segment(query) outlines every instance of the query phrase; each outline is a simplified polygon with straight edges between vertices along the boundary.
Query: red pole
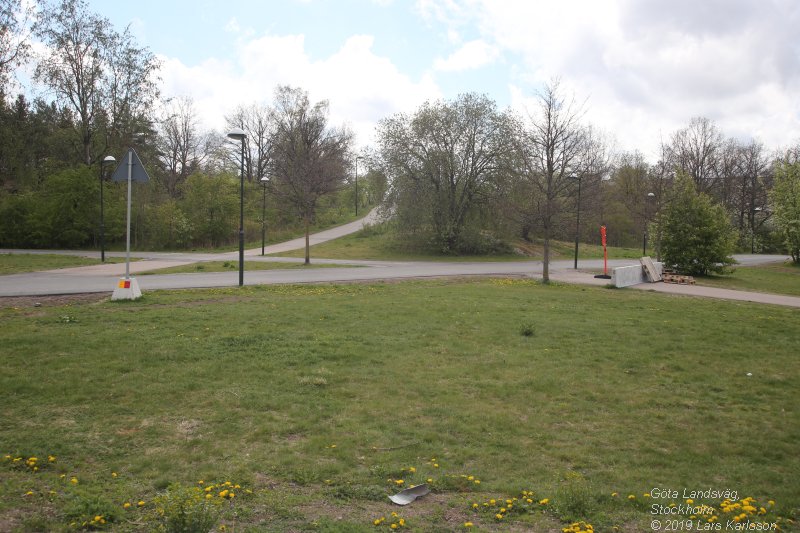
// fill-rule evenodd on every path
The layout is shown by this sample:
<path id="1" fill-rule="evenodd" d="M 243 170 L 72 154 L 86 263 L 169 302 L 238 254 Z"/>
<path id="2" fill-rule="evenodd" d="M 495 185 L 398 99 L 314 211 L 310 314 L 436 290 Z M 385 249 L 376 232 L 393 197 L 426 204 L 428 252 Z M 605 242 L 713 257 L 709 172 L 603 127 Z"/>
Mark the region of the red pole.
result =
<path id="1" fill-rule="evenodd" d="M 601 239 L 604 251 L 604 275 L 608 276 L 607 269 L 607 245 L 606 232 L 606 228 L 603 224 L 601 227 Z"/>

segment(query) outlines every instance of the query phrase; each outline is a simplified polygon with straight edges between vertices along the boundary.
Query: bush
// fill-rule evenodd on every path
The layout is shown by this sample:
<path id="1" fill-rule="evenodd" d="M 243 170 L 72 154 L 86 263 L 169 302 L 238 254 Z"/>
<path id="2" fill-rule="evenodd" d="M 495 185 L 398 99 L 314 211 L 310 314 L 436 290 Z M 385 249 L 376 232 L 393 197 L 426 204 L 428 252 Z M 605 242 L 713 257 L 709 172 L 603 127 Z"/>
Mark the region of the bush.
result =
<path id="1" fill-rule="evenodd" d="M 709 196 L 697 192 L 693 181 L 684 174 L 679 174 L 666 205 L 658 216 L 657 221 L 661 234 L 661 252 L 665 265 L 673 267 L 682 274 L 697 275 L 705 275 L 709 273 L 725 274 L 735 262 L 732 256 L 737 240 L 736 232 L 730 225 L 727 214 L 722 206 L 713 202 Z"/>

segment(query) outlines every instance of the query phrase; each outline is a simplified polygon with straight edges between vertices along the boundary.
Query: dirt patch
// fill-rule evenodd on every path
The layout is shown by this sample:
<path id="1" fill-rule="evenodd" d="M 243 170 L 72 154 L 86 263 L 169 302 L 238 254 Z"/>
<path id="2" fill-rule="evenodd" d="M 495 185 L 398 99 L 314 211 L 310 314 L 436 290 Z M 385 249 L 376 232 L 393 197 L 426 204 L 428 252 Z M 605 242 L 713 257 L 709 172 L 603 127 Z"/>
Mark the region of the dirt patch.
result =
<path id="1" fill-rule="evenodd" d="M 22 309 L 44 307 L 53 307 L 78 304 L 95 303 L 108 299 L 110 295 L 106 293 L 83 293 L 81 294 L 73 294 L 42 296 L 24 296 L 0 297 L 0 308 L 15 308 Z"/>

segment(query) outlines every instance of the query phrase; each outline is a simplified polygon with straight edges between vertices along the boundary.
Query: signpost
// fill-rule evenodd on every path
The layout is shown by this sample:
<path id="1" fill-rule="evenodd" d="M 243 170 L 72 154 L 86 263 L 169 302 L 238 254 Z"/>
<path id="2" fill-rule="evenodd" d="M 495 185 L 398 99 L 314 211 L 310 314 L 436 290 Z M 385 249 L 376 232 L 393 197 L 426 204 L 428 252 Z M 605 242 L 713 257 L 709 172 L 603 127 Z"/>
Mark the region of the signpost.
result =
<path id="1" fill-rule="evenodd" d="M 127 220 L 126 243 L 126 264 L 125 277 L 121 278 L 111 297 L 112 300 L 134 300 L 139 298 L 142 294 L 135 278 L 130 277 L 130 238 L 132 181 L 146 183 L 150 179 L 141 161 L 133 148 L 129 148 L 127 156 L 119 165 L 112 176 L 112 181 L 119 182 L 127 181 Z"/>

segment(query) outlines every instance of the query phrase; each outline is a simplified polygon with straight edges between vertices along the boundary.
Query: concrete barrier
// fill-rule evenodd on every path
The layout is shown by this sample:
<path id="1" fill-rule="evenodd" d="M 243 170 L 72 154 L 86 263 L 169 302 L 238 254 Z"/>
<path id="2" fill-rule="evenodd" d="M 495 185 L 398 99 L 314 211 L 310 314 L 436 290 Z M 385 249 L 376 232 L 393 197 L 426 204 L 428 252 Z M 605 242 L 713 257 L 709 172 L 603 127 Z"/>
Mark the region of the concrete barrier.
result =
<path id="1" fill-rule="evenodd" d="M 619 288 L 645 283 L 649 281 L 647 278 L 643 268 L 641 265 L 634 265 L 632 266 L 627 266 L 614 268 L 612 272 L 611 284 Z M 659 275 L 663 275 L 663 263 L 659 262 L 654 262 L 654 265 Z"/>

